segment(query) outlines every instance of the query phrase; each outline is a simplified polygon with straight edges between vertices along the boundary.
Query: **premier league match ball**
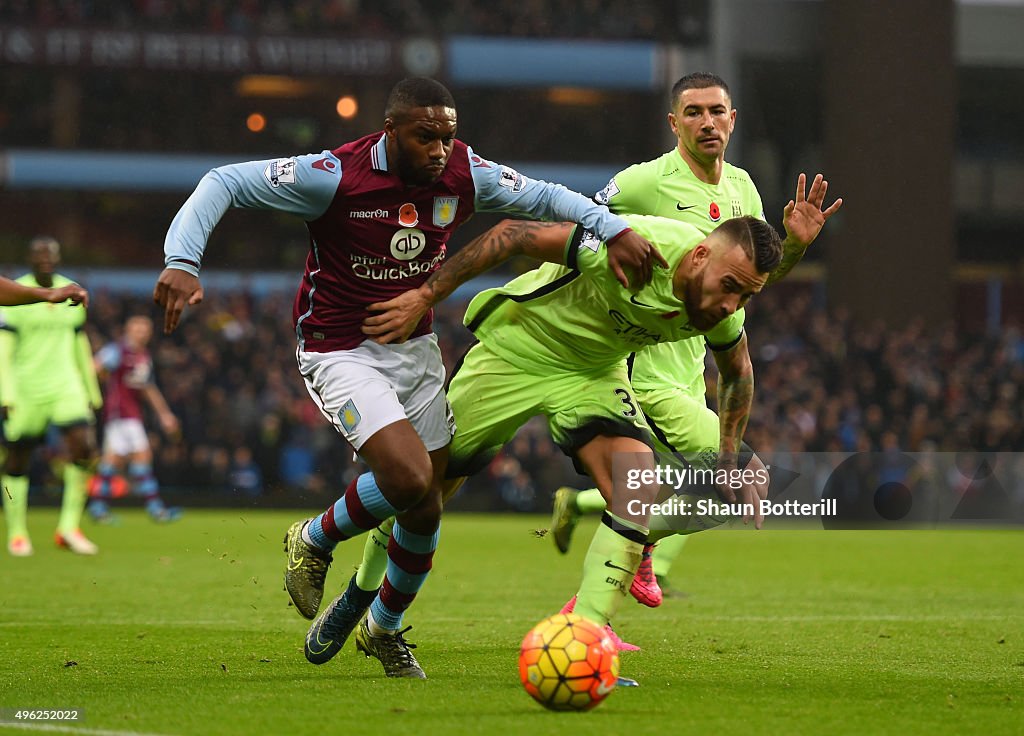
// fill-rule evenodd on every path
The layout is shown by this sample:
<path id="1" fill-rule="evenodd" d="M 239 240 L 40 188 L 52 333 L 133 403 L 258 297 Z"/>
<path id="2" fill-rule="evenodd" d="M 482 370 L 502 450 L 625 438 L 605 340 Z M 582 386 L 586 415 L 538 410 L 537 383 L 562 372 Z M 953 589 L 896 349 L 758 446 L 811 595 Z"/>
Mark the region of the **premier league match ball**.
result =
<path id="1" fill-rule="evenodd" d="M 578 615 L 559 613 L 543 620 L 527 633 L 522 643 L 519 656 L 520 677 L 526 691 L 544 707 L 558 711 L 584 711 L 596 707 L 614 688 L 618 679 L 619 659 L 616 647 L 601 626 Z"/>

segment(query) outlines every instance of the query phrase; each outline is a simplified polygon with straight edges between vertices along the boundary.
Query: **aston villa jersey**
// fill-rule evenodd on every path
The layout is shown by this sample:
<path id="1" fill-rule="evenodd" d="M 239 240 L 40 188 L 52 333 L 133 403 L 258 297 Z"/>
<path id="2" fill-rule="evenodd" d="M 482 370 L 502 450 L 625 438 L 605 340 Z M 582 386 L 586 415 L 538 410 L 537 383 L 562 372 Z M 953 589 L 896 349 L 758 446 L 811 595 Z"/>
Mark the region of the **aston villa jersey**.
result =
<path id="1" fill-rule="evenodd" d="M 103 409 L 105 421 L 121 419 L 142 419 L 142 409 L 140 399 L 141 390 L 153 381 L 153 362 L 147 349 L 133 349 L 121 342 L 107 344 L 97 354 L 96 359 L 108 374 L 104 386 L 104 405 Z"/>
<path id="2" fill-rule="evenodd" d="M 305 270 L 294 304 L 293 316 L 299 347 L 312 353 L 354 348 L 366 339 L 360 330 L 370 304 L 387 300 L 422 284 L 444 259 L 449 235 L 476 211 L 492 211 L 547 220 L 578 222 L 608 240 L 629 228 L 624 220 L 592 201 L 561 186 L 527 178 L 510 168 L 485 160 L 458 140 L 439 180 L 426 186 L 405 186 L 387 160 L 385 134 L 375 133 L 330 151 L 290 158 L 223 166 L 208 173 L 174 219 L 165 240 L 166 264 L 198 275 L 200 261 L 210 232 L 229 206 L 287 211 L 305 219 L 311 240 Z M 433 313 L 428 313 L 412 333 L 412 337 L 430 333 Z"/>

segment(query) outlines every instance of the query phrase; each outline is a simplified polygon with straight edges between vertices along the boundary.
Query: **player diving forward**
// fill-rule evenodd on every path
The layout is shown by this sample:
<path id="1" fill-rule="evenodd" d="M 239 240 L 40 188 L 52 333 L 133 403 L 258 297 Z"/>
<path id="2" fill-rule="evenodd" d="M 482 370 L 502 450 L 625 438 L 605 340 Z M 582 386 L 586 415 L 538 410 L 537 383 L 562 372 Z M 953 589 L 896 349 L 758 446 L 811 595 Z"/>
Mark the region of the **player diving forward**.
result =
<path id="1" fill-rule="evenodd" d="M 384 313 L 367 319 L 364 331 L 382 342 L 401 340 L 424 312 L 458 286 L 512 255 L 524 255 L 547 262 L 503 287 L 482 292 L 473 299 L 463 320 L 479 340 L 453 374 L 448 396 L 460 426 L 452 444 L 445 494 L 449 498 L 464 477 L 481 470 L 532 415 L 545 414 L 555 442 L 592 477 L 609 504 L 586 557 L 575 611 L 605 626 L 625 597 L 649 536 L 648 509 L 630 502 L 652 503 L 659 489 L 654 483 L 622 484 L 624 471 L 654 469 L 651 433 L 629 384 L 625 357 L 642 346 L 703 336 L 716 351 L 725 397 L 738 397 L 751 390 L 743 305 L 758 292 L 783 255 L 778 234 L 764 220 L 748 217 L 727 220 L 707 236 L 689 225 L 655 217 L 627 216 L 626 221 L 665 254 L 670 267 L 656 271 L 649 286 L 627 290 L 608 273 L 606 244 L 582 227 L 534 222 L 503 222 L 466 246 L 419 288 L 388 302 L 370 307 Z M 306 638 L 306 658 L 317 664 L 330 660 L 365 613 L 368 592 L 381 583 L 379 571 L 373 581 L 353 577 L 347 588 L 315 621 Z M 764 489 L 745 483 L 738 493 L 760 528 L 757 501 Z M 363 569 L 380 571 L 377 546 L 367 542 Z M 737 471 L 737 456 L 721 454 L 719 468 Z M 722 489 L 728 501 L 737 501 L 736 491 Z M 741 423 L 743 418 L 727 407 L 731 421 Z"/>
<path id="2" fill-rule="evenodd" d="M 672 87 L 668 121 L 678 145 L 658 158 L 629 167 L 616 175 L 595 199 L 619 214 L 657 215 L 687 222 L 707 234 L 726 216 L 749 215 L 764 219 L 761 197 L 748 173 L 724 160 L 737 115 L 726 82 L 714 74 L 699 72 L 681 77 Z M 656 438 L 659 457 L 681 456 L 696 464 L 717 456 L 720 435 L 725 437 L 727 451 L 740 439 L 707 406 L 705 398 L 704 365 L 705 347 L 700 339 L 654 345 L 637 351 L 629 360 L 631 385 Z M 822 207 L 829 182 L 816 175 L 805 198 L 806 180 L 802 173 L 798 178 L 795 197 L 784 207 L 783 224 L 786 231 L 783 261 L 769 276 L 766 286 L 779 281 L 794 267 L 829 219 L 843 204 L 840 198 L 827 208 Z M 653 557 L 649 545 L 629 592 L 640 602 L 653 608 L 663 602 L 660 580 L 667 583 L 667 575 L 689 536 L 677 535 L 661 540 Z M 603 511 L 606 502 L 598 489 L 578 491 L 564 486 L 556 491 L 551 534 L 559 551 L 567 553 L 573 531 L 582 513 Z"/>

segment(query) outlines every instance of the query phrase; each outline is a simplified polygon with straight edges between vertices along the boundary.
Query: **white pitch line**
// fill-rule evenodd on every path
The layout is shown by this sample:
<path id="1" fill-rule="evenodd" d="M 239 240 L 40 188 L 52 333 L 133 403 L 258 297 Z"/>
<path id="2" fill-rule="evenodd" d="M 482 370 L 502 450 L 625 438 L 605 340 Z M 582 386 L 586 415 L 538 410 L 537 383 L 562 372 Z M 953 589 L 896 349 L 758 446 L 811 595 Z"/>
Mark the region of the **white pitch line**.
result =
<path id="1" fill-rule="evenodd" d="M 9 728 L 40 732 L 80 734 L 87 736 L 169 736 L 165 734 L 155 734 L 124 730 L 97 729 L 74 726 L 45 723 L 18 723 L 0 722 L 0 729 Z"/>

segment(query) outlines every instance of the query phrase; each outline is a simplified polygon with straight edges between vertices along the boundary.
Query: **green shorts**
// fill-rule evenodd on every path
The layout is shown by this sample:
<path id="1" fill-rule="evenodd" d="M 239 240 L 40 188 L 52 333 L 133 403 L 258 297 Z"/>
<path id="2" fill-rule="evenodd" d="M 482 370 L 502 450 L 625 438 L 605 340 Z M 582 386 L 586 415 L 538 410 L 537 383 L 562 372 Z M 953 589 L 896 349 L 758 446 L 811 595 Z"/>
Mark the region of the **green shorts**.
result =
<path id="1" fill-rule="evenodd" d="M 628 380 L 625 363 L 606 369 L 583 371 L 558 371 L 535 368 L 533 372 L 514 366 L 481 343 L 470 350 L 454 373 L 448 391 L 448 398 L 456 420 L 457 430 L 451 445 L 448 478 L 468 476 L 482 470 L 532 416 L 545 415 L 554 442 L 569 456 L 598 436 L 623 436 L 637 439 L 653 447 L 650 430 Z"/>
<path id="2" fill-rule="evenodd" d="M 720 428 L 719 417 L 708 407 L 703 399 L 674 388 L 653 390 L 636 390 L 636 394 L 656 441 L 655 449 L 660 456 L 664 454 L 681 456 L 694 465 L 705 467 L 714 467 L 720 442 Z"/>
<path id="3" fill-rule="evenodd" d="M 37 439 L 43 437 L 48 427 L 53 425 L 61 428 L 94 423 L 95 418 L 84 390 L 69 388 L 56 397 L 41 401 L 17 400 L 10 405 L 4 423 L 4 431 L 7 442 Z"/>

